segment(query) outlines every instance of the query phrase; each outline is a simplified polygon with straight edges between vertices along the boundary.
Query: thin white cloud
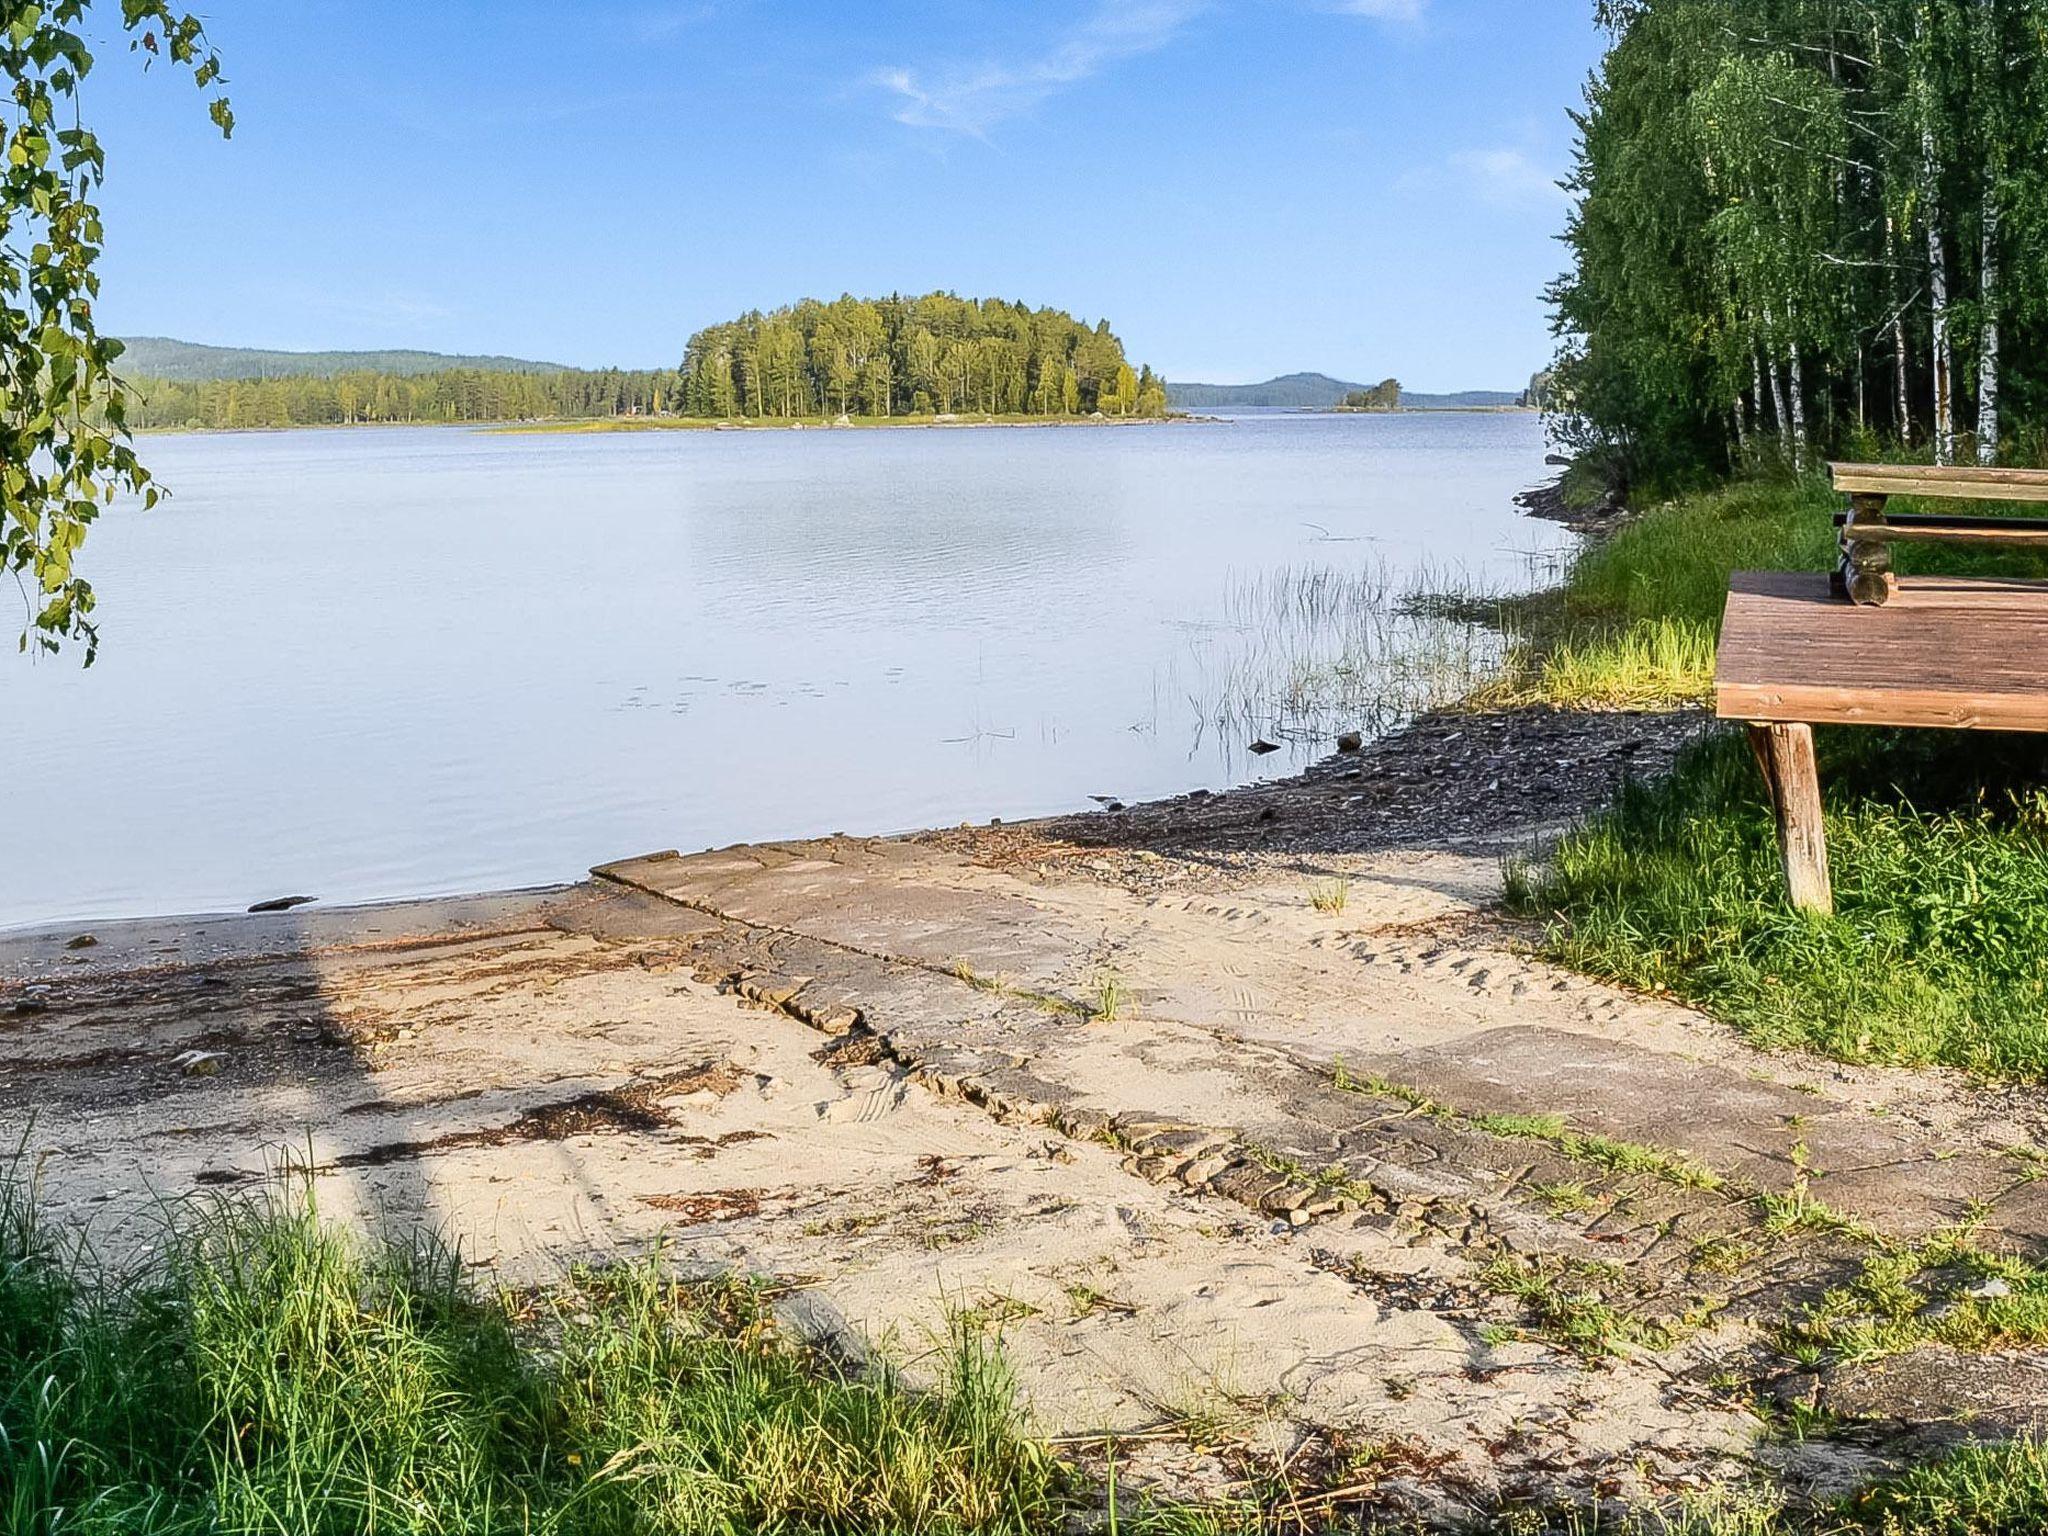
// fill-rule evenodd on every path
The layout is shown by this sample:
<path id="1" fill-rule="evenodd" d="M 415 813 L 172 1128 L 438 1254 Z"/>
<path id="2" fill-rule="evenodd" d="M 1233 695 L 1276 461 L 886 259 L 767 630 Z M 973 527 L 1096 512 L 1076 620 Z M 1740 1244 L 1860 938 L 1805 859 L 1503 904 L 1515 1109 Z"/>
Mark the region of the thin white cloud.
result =
<path id="1" fill-rule="evenodd" d="M 1339 13 L 1369 17 L 1381 20 L 1412 23 L 1420 21 L 1429 0 L 1330 0 L 1326 8 Z"/>
<path id="2" fill-rule="evenodd" d="M 1481 200 L 1501 207 L 1524 207 L 1555 205 L 1568 200 L 1556 173 L 1543 167 L 1531 154 L 1519 147 L 1465 150 L 1449 156 L 1448 166 L 1460 182 Z"/>
<path id="3" fill-rule="evenodd" d="M 694 4 L 675 4 L 648 8 L 629 14 L 626 19 L 627 29 L 637 42 L 652 43 L 666 40 L 713 19 L 717 13 L 715 5 L 707 3 Z"/>
<path id="4" fill-rule="evenodd" d="M 1027 113 L 1052 96 L 1117 63 L 1164 49 L 1205 5 L 1205 0 L 1100 0 L 1094 14 L 1034 58 L 943 69 L 930 75 L 903 66 L 876 71 L 869 82 L 897 97 L 891 116 L 904 125 L 984 137 L 995 124 Z"/>

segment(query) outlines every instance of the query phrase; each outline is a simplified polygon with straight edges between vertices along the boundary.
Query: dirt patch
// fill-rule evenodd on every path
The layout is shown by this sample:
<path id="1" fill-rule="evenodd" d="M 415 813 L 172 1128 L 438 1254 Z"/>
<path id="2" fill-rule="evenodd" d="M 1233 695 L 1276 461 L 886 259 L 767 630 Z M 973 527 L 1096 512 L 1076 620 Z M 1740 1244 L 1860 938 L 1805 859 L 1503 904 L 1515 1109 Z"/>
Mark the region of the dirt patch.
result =
<path id="1" fill-rule="evenodd" d="M 625 1087 L 592 1091 L 524 1111 L 507 1124 L 446 1134 L 428 1139 L 386 1142 L 335 1158 L 337 1168 L 365 1168 L 457 1150 L 504 1146 L 519 1142 L 556 1142 L 571 1138 L 627 1132 L 652 1133 L 670 1126 L 671 1117 L 663 1102 L 698 1092 L 723 1097 L 738 1087 L 739 1075 L 728 1063 L 709 1063 L 640 1080 Z"/>
<path id="2" fill-rule="evenodd" d="M 638 1196 L 641 1203 L 651 1209 L 675 1216 L 682 1225 L 693 1226 L 752 1218 L 760 1213 L 763 1193 L 760 1189 L 732 1189 L 693 1194 L 663 1194 Z"/>

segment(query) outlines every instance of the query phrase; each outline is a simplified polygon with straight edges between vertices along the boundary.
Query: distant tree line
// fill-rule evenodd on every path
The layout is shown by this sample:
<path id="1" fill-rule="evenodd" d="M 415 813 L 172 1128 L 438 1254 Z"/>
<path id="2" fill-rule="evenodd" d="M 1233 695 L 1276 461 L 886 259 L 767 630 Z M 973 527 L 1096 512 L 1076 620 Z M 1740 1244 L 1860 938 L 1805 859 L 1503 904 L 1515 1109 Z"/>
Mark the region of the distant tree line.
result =
<path id="1" fill-rule="evenodd" d="M 682 397 L 682 375 L 674 370 L 521 372 L 456 369 L 407 376 L 356 371 L 337 375 L 192 382 L 144 378 L 131 379 L 127 421 L 134 427 L 244 428 L 319 425 L 483 422 L 674 414 Z"/>
<path id="2" fill-rule="evenodd" d="M 1148 367 L 1134 369 L 1106 320 L 1091 328 L 1064 311 L 937 293 L 915 298 L 813 300 L 706 328 L 691 338 L 685 354 L 685 410 L 692 416 L 721 419 L 968 413 L 1059 415 L 1162 416 L 1167 408 L 1165 382 Z"/>
<path id="3" fill-rule="evenodd" d="M 1402 386 L 1398 380 L 1389 378 L 1378 384 L 1346 393 L 1340 403 L 1340 409 L 1364 411 L 1394 411 L 1400 408 L 1402 401 Z"/>
<path id="4" fill-rule="evenodd" d="M 872 417 L 936 414 L 1163 416 L 1168 409 L 1165 382 L 1148 367 L 1134 368 L 1106 321 L 1090 327 L 1062 311 L 936 294 L 914 299 L 813 301 L 703 329 L 689 340 L 681 370 L 519 371 L 461 368 L 410 374 L 361 370 L 333 374 L 199 381 L 131 377 L 127 421 L 134 427 L 246 428 L 324 425 L 587 419 L 633 415 L 736 419 L 791 419 L 845 414 Z"/>
<path id="5" fill-rule="evenodd" d="M 1678 479 L 1769 457 L 1802 467 L 1849 443 L 1871 452 L 1888 444 L 1940 462 L 2042 453 L 2048 414 L 2048 0 L 1600 0 L 1595 10 L 1613 38 L 1582 111 L 1568 239 L 1575 267 L 1552 291 L 1562 351 L 1548 401 L 1570 440 L 1613 460 L 1620 478 Z"/>

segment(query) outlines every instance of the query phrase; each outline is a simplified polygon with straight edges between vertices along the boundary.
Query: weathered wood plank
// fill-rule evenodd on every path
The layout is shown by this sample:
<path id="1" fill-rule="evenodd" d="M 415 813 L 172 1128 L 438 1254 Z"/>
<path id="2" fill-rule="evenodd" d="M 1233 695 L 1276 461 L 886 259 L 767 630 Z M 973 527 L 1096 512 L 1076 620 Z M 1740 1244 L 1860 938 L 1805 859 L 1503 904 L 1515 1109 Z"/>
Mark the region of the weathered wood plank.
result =
<path id="1" fill-rule="evenodd" d="M 1911 525 L 1888 521 L 1874 525 L 1858 518 L 1846 525 L 1849 537 L 1857 541 L 1879 543 L 1940 543 L 2048 547 L 2048 526 L 2024 526 L 2015 519 L 2015 527 L 2003 528 L 1933 522 Z"/>
<path id="2" fill-rule="evenodd" d="M 1886 511 L 1880 515 L 1886 526 L 1908 527 L 2012 529 L 2017 528 L 2048 528 L 2048 518 L 2020 517 L 2002 514 L 1983 516 L 1954 513 L 1932 514 L 1905 514 Z M 1852 511 L 1845 510 L 1835 514 L 1834 522 L 1837 529 L 1846 528 L 1852 520 Z"/>
<path id="3" fill-rule="evenodd" d="M 2029 731 L 2048 731 L 2048 582 L 1931 577 L 1901 578 L 1891 601 L 1881 607 L 1855 607 L 1832 596 L 1827 575 L 1746 571 L 1735 576 L 1725 612 L 1716 683 L 1717 714 L 1735 720 Z"/>
<path id="4" fill-rule="evenodd" d="M 1938 497 L 1942 498 L 2027 502 L 2048 502 L 2048 471 L 1967 466 L 1949 467 L 1830 464 L 1835 489 L 1853 495 Z"/>
<path id="5" fill-rule="evenodd" d="M 1752 723 L 1749 728 L 1752 747 L 1763 771 L 1775 815 L 1788 899 L 1799 910 L 1829 915 L 1834 909 L 1812 726 L 1799 723 Z"/>

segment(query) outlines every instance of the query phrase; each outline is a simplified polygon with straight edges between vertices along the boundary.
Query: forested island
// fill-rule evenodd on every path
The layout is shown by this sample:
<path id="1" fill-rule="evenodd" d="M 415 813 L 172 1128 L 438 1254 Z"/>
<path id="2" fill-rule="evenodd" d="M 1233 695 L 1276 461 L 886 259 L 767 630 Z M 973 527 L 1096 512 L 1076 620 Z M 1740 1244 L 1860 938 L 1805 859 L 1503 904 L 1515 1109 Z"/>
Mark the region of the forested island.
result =
<path id="1" fill-rule="evenodd" d="M 934 418 L 963 414 L 997 417 L 1155 419 L 1167 415 L 1166 383 L 1148 366 L 1134 367 L 1107 320 L 1090 326 L 1061 310 L 939 293 L 913 298 L 813 300 L 705 328 L 689 339 L 680 369 L 579 370 L 509 358 L 442 358 L 418 352 L 297 354 L 196 346 L 150 337 L 133 341 L 127 421 L 136 428 L 232 429 L 316 425 L 517 422 L 695 422 Z"/>
<path id="2" fill-rule="evenodd" d="M 1402 408 L 1403 398 L 1402 388 L 1398 380 L 1390 378 L 1370 387 L 1355 389 L 1346 394 L 1335 409 L 1342 411 L 1396 411 Z"/>
<path id="3" fill-rule="evenodd" d="M 992 415 L 1162 417 L 1168 409 L 1165 382 L 1148 366 L 1134 369 L 1106 319 L 1091 327 L 1061 310 L 935 293 L 915 298 L 812 300 L 706 328 L 692 337 L 685 352 L 683 410 L 707 419 L 799 419 L 827 414 L 877 418 L 970 412 Z"/>

